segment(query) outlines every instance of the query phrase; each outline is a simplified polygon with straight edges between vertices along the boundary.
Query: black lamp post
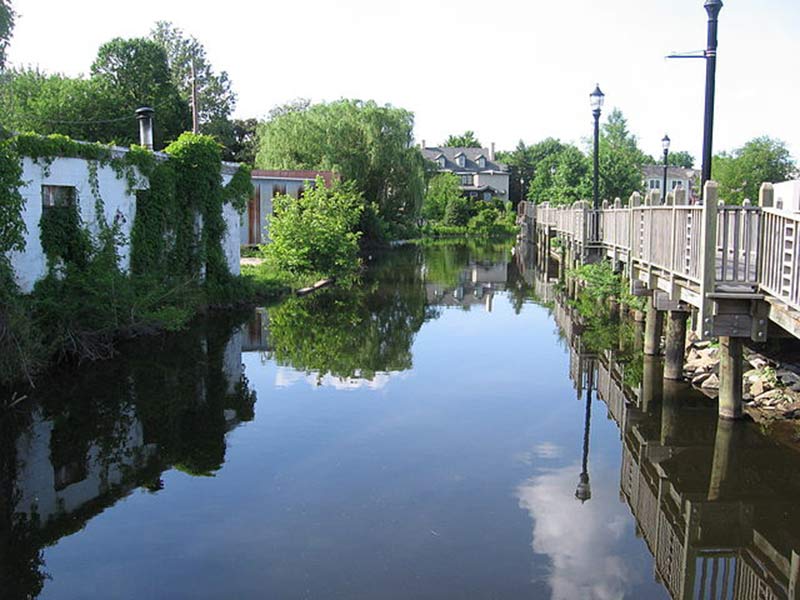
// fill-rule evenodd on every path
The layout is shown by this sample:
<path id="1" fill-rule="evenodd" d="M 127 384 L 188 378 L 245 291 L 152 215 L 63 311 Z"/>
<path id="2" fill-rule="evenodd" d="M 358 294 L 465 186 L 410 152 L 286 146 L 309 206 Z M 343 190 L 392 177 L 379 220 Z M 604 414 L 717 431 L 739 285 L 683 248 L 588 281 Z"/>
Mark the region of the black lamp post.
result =
<path id="1" fill-rule="evenodd" d="M 711 178 L 713 125 L 714 111 L 715 79 L 717 48 L 717 30 L 718 16 L 723 4 L 721 0 L 706 0 L 704 7 L 708 13 L 707 47 L 705 52 L 706 64 L 706 78 L 703 153 L 701 190 L 706 182 Z"/>
<path id="2" fill-rule="evenodd" d="M 599 119 L 604 100 L 604 95 L 597 83 L 596 88 L 590 95 L 590 103 L 594 119 L 594 134 L 593 138 L 594 142 L 593 181 L 593 209 L 598 210 L 600 205 L 599 200 Z"/>
<path id="3" fill-rule="evenodd" d="M 662 144 L 664 159 L 663 178 L 663 182 L 662 203 L 666 203 L 667 187 L 668 161 L 668 156 L 670 144 L 670 138 L 665 134 L 664 138 L 661 139 Z"/>

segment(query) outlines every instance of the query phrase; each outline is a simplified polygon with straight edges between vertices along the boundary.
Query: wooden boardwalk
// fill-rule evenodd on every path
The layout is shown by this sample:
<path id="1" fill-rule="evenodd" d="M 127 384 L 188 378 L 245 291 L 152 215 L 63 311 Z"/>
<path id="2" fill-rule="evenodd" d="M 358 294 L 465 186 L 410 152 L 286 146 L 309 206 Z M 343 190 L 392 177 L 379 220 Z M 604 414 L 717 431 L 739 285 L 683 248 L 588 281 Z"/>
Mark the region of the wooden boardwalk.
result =
<path id="1" fill-rule="evenodd" d="M 663 205 L 657 190 L 644 198 L 634 192 L 626 206 L 618 199 L 612 203 L 605 201 L 598 211 L 593 210 L 588 202 L 582 201 L 567 207 L 552 207 L 548 204 L 520 203 L 518 215 L 524 234 L 548 255 L 555 251 L 568 268 L 605 256 L 628 274 L 634 295 L 651 295 L 657 310 L 697 310 L 697 334 L 705 338 L 723 336 L 764 341 L 773 333 L 800 335 L 800 214 L 773 208 L 772 184 L 762 184 L 758 205 L 728 206 L 718 201 L 717 184 L 708 182 L 704 191 L 705 204 L 687 206 L 683 189 L 669 194 Z"/>

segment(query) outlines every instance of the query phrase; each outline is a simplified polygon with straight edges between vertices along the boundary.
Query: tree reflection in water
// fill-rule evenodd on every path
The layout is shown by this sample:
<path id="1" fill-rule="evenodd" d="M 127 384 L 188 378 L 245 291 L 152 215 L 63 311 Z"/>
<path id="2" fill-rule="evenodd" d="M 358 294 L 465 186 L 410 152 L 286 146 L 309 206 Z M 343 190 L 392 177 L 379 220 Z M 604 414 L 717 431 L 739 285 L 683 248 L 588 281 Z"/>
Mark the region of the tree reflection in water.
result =
<path id="1" fill-rule="evenodd" d="M 414 338 L 424 322 L 438 317 L 442 306 L 456 306 L 468 310 L 472 304 L 486 304 L 486 294 L 506 287 L 509 245 L 485 246 L 474 244 L 455 244 L 451 243 L 426 246 L 408 245 L 382 254 L 375 259 L 360 281 L 348 288 L 331 287 L 303 297 L 293 297 L 268 310 L 267 322 L 261 324 L 266 329 L 265 358 L 313 376 L 319 385 L 328 375 L 343 380 L 372 380 L 380 373 L 405 371 L 413 367 L 412 350 Z"/>

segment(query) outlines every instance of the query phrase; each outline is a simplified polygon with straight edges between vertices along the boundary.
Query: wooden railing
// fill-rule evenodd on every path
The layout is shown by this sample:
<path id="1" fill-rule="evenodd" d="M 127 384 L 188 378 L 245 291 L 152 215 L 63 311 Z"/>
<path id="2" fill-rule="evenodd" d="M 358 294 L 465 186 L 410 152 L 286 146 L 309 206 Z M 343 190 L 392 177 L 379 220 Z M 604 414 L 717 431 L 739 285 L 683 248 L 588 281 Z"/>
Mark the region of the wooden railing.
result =
<path id="1" fill-rule="evenodd" d="M 661 204 L 658 192 L 648 195 L 643 201 L 637 192 L 632 195 L 626 208 L 618 200 L 595 211 L 584 201 L 565 207 L 553 207 L 548 204 L 528 205 L 523 210 L 539 224 L 584 247 L 599 247 L 646 268 L 681 278 L 700 286 L 703 297 L 714 292 L 762 292 L 778 299 L 793 309 L 800 311 L 800 213 L 789 213 L 772 207 L 771 184 L 763 184 L 759 205 L 725 206 L 717 201 L 717 185 L 709 181 L 704 196 L 710 201 L 703 205 L 685 205 L 683 190 L 668 194 L 667 204 Z"/>
<path id="2" fill-rule="evenodd" d="M 763 221 L 762 238 L 759 261 L 760 271 L 759 285 L 762 289 L 800 311 L 800 259 L 800 213 L 788 213 L 772 208 L 764 208 L 761 216 Z"/>

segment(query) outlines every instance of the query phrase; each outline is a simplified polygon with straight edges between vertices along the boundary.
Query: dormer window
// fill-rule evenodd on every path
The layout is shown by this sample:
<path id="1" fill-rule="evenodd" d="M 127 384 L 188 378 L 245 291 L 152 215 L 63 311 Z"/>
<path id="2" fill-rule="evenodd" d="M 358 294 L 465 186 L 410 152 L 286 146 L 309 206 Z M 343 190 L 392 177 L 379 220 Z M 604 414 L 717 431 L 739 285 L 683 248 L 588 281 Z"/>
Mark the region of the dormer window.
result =
<path id="1" fill-rule="evenodd" d="M 459 167 L 464 168 L 466 164 L 466 158 L 464 154 L 463 153 L 458 153 L 455 158 L 456 162 Z"/>
<path id="2" fill-rule="evenodd" d="M 477 159 L 477 163 L 479 167 L 479 168 L 484 169 L 486 168 L 486 159 L 483 155 L 479 155 Z"/>
<path id="3" fill-rule="evenodd" d="M 439 168 L 445 168 L 446 164 L 446 159 L 444 155 L 440 154 L 436 159 L 437 162 L 439 166 Z"/>

